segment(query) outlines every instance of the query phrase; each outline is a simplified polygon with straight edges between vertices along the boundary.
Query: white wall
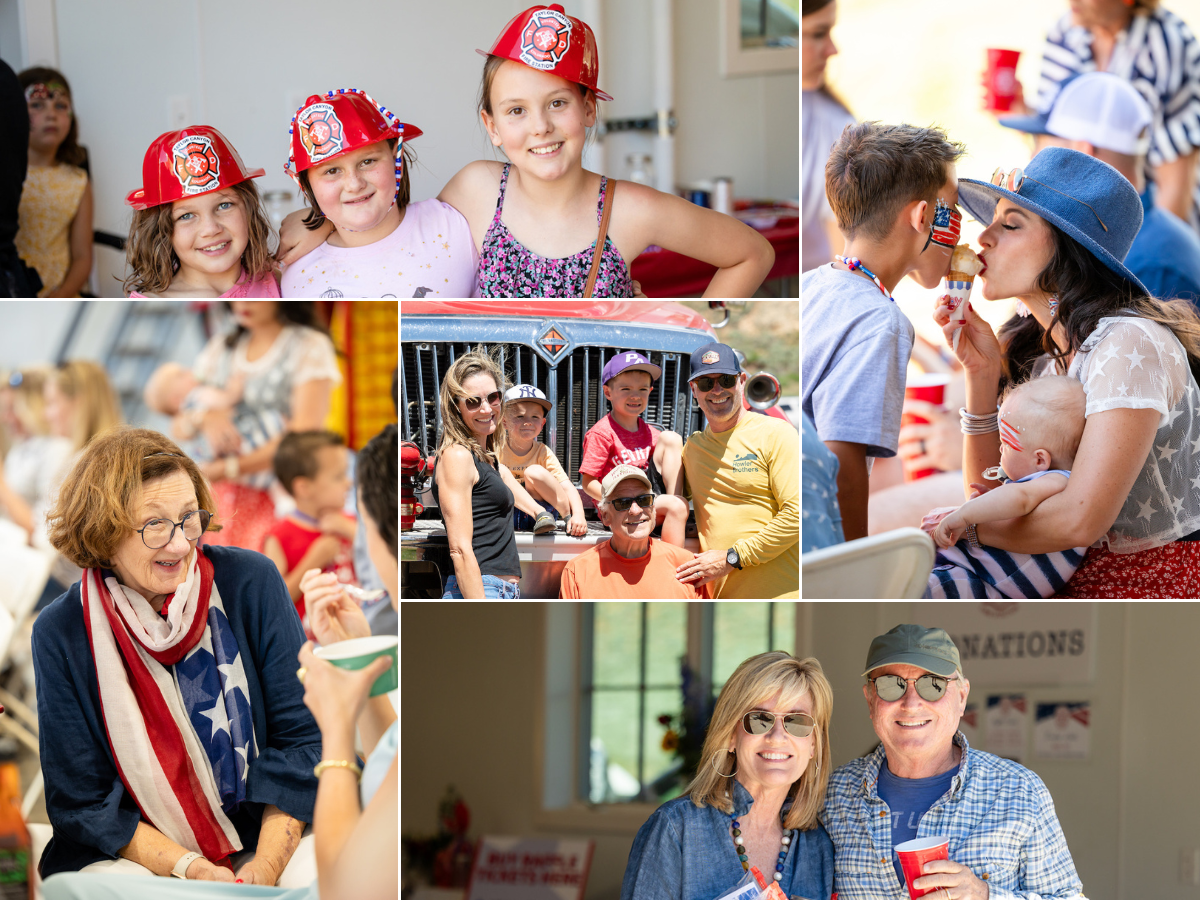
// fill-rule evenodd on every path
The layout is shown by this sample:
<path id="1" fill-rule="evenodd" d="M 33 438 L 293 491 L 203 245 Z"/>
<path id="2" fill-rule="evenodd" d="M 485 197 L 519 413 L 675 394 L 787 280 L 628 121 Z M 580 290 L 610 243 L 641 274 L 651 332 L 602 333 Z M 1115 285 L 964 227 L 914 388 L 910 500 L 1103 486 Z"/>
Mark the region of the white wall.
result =
<path id="1" fill-rule="evenodd" d="M 1080 762 L 1028 760 L 1048 786 L 1088 897 L 1092 900 L 1180 900 L 1200 897 L 1200 888 L 1178 883 L 1180 850 L 1200 846 L 1200 779 L 1195 778 L 1195 755 L 1200 739 L 1195 691 L 1195 635 L 1200 632 L 1200 604 L 1101 604 L 1098 618 L 1095 679 L 1092 684 L 1024 689 L 1031 702 L 1068 699 L 1092 702 L 1091 758 Z M 586 834 L 598 842 L 587 897 L 591 900 L 615 900 L 636 825 L 618 826 L 597 816 L 590 827 L 537 829 L 548 818 L 535 809 L 540 739 L 537 706 L 542 688 L 540 644 L 545 607 L 534 604 L 402 604 L 402 673 L 401 824 L 403 831 L 433 831 L 437 802 L 448 781 L 460 788 L 473 812 L 472 834 Z M 869 750 L 876 742 L 861 692 L 861 671 L 871 637 L 910 617 L 910 604 L 813 603 L 798 620 L 812 624 L 799 645 L 811 645 L 829 675 L 836 697 L 831 739 L 837 764 Z M 445 707 L 487 710 L 486 720 L 446 718 Z M 1012 686 L 975 680 L 971 692 L 977 700 Z"/>
<path id="2" fill-rule="evenodd" d="M 170 126 L 169 111 L 173 97 L 189 104 L 192 123 L 215 125 L 232 141 L 248 165 L 267 169 L 258 184 L 262 191 L 295 189 L 282 169 L 287 157 L 289 118 L 308 95 L 339 87 L 359 87 L 426 133 L 412 144 L 420 159 L 411 174 L 415 199 L 433 197 L 457 170 L 476 157 L 499 158 L 484 135 L 475 110 L 483 59 L 473 49 L 488 49 L 503 23 L 529 5 L 527 0 L 358 0 L 342 4 L 301 0 L 0 0 L 0 22 L 10 21 L 12 4 L 26 2 L 39 22 L 57 21 L 57 63 L 72 84 L 83 143 L 91 150 L 98 228 L 123 235 L 130 220 L 123 196 L 141 184 L 141 159 L 149 143 Z M 732 174 L 739 195 L 798 196 L 798 78 L 796 74 L 722 80 L 717 73 L 718 0 L 682 0 L 675 5 L 676 90 L 678 182 Z M 603 38 L 600 86 L 618 99 L 603 106 L 610 118 L 652 114 L 650 5 L 639 0 L 569 0 L 564 5 L 572 15 L 599 8 Z M 607 174 L 626 176 L 625 154 L 650 146 L 644 135 L 609 137 Z M 13 61 L 14 70 L 46 59 Z M 101 290 L 112 291 L 111 278 L 101 277 Z"/>

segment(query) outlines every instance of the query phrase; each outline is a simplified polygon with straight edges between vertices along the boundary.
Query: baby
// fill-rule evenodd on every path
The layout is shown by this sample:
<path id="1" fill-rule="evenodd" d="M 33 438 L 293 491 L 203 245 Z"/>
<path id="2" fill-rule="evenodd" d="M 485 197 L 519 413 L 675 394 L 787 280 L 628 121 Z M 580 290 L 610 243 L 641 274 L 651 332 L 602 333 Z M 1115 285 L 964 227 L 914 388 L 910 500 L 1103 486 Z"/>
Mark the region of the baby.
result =
<path id="1" fill-rule="evenodd" d="M 986 478 L 1004 478 L 1008 482 L 986 493 L 972 492 L 972 499 L 940 517 L 932 513 L 923 525 L 939 547 L 925 596 L 933 598 L 1021 598 L 1050 597 L 1062 589 L 1083 561 L 1087 547 L 1036 555 L 1013 553 L 972 543 L 973 533 L 965 531 L 971 526 L 1029 515 L 1041 502 L 1065 489 L 1085 425 L 1086 395 L 1079 381 L 1065 376 L 1047 376 L 1019 384 L 1008 391 L 999 410 L 1001 465 L 985 473 Z"/>
<path id="2" fill-rule="evenodd" d="M 217 410 L 229 410 L 234 427 L 241 437 L 243 453 L 263 446 L 286 431 L 286 424 L 281 415 L 273 411 L 256 411 L 242 402 L 242 379 L 240 374 L 232 376 L 225 389 L 203 384 L 186 367 L 169 361 L 158 367 L 147 382 L 142 395 L 146 406 L 154 412 L 173 417 L 172 434 L 181 444 L 190 457 L 200 463 L 211 461 L 217 457 L 208 442 L 199 432 L 206 412 Z M 266 489 L 276 480 L 272 471 L 266 470 L 243 477 L 251 486 Z"/>

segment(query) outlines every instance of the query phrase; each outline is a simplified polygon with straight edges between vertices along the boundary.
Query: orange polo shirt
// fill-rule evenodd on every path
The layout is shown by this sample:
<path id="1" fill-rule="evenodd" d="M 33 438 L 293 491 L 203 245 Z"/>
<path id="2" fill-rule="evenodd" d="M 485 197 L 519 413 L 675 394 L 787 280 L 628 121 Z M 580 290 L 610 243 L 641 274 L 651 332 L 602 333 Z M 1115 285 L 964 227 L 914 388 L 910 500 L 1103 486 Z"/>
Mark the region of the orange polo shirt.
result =
<path id="1" fill-rule="evenodd" d="M 607 540 L 574 558 L 563 569 L 559 596 L 564 599 L 709 599 L 709 585 L 704 585 L 697 589 L 692 584 L 679 582 L 674 572 L 678 566 L 693 559 L 693 552 L 651 537 L 649 551 L 638 559 L 627 559 L 615 553 Z"/>

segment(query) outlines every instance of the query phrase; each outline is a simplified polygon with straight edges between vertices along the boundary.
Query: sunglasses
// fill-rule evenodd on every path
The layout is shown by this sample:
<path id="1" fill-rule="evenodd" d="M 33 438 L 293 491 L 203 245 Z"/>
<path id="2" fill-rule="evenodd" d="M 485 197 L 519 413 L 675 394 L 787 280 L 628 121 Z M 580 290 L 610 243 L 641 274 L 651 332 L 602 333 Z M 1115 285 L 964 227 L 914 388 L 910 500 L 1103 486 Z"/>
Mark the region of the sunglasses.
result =
<path id="1" fill-rule="evenodd" d="M 482 403 L 486 401 L 490 407 L 494 407 L 500 403 L 502 399 L 502 393 L 499 391 L 495 391 L 483 398 L 476 396 L 463 398 L 464 405 L 468 411 L 474 411 L 478 409 Z"/>
<path id="2" fill-rule="evenodd" d="M 1033 182 L 1085 206 L 1091 210 L 1105 232 L 1109 230 L 1099 215 L 1091 205 L 1081 200 L 1034 179 L 1028 178 L 1020 167 L 1011 169 L 1006 173 L 1002 167 L 998 167 L 994 172 L 991 179 L 991 184 L 1014 193 L 1019 194 L 1022 186 L 1026 180 Z"/>
<path id="3" fill-rule="evenodd" d="M 927 249 L 930 243 L 936 243 L 945 247 L 953 248 L 957 245 L 961 232 L 961 214 L 955 207 L 947 205 L 941 197 L 936 199 L 935 211 L 930 228 L 930 234 L 923 248 L 922 253 Z"/>
<path id="4" fill-rule="evenodd" d="M 737 374 L 723 374 L 715 378 L 711 376 L 701 376 L 695 379 L 694 382 L 702 393 L 706 393 L 714 390 L 714 382 L 719 383 L 722 388 L 728 389 L 732 389 L 737 382 L 738 378 Z"/>
<path id="5" fill-rule="evenodd" d="M 741 721 L 743 729 L 750 735 L 764 735 L 773 729 L 777 714 L 763 711 L 753 711 L 744 715 Z M 815 725 L 815 721 L 811 716 L 801 713 L 782 715 L 784 729 L 789 734 L 795 737 L 806 737 L 810 735 Z"/>
<path id="6" fill-rule="evenodd" d="M 948 682 L 959 680 L 955 678 L 948 678 L 932 674 L 926 674 L 914 680 L 907 680 L 898 675 L 883 675 L 873 679 L 868 679 L 873 685 L 878 698 L 885 701 L 897 701 L 904 696 L 910 683 L 915 684 L 918 696 L 927 701 L 934 702 L 941 699 L 945 694 Z"/>
<path id="7" fill-rule="evenodd" d="M 647 493 L 633 497 L 616 498 L 610 501 L 612 506 L 617 510 L 623 512 L 628 510 L 635 501 L 641 509 L 650 509 L 654 504 L 655 494 L 651 493 Z"/>

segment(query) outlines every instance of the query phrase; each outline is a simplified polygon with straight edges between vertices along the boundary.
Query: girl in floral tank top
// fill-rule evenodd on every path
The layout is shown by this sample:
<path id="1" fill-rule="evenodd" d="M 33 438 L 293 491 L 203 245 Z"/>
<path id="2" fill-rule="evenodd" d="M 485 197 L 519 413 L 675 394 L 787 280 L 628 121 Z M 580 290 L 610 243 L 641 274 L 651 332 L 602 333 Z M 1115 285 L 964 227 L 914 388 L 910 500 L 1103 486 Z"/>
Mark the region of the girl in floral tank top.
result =
<path id="1" fill-rule="evenodd" d="M 510 297 L 531 296 L 554 297 L 582 297 L 593 259 L 595 240 L 587 249 L 564 258 L 553 259 L 540 256 L 525 248 L 509 231 L 501 218 L 509 171 L 506 163 L 501 179 L 495 214 L 483 241 L 477 277 L 481 297 Z M 606 235 L 592 296 L 605 297 L 634 297 L 632 282 L 627 265 L 613 244 L 611 238 Z M 602 177 L 596 212 L 597 226 L 600 222 L 608 188 L 607 179 Z"/>
<path id="2" fill-rule="evenodd" d="M 481 297 L 583 297 L 596 248 L 606 202 L 609 219 L 591 297 L 633 297 L 632 261 L 651 244 L 685 254 L 717 268 L 705 296 L 751 296 L 771 269 L 774 257 L 770 243 L 735 218 L 709 210 L 644 185 L 609 179 L 583 169 L 582 157 L 588 129 L 595 124 L 597 101 L 612 98 L 598 89 L 598 50 L 592 30 L 580 19 L 567 15 L 560 4 L 527 8 L 507 24 L 486 55 L 479 111 L 492 145 L 502 149 L 509 162 L 477 161 L 466 165 L 447 185 L 438 197 L 464 214 L 480 254 L 476 277 Z"/>

